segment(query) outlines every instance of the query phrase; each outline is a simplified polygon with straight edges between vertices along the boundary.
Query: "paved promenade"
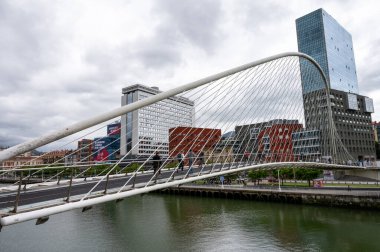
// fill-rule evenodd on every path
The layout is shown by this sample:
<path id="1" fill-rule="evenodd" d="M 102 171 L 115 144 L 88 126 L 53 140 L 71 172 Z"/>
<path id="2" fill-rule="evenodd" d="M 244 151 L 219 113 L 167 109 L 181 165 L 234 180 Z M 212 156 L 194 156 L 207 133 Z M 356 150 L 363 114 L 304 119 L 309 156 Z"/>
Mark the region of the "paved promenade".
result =
<path id="1" fill-rule="evenodd" d="M 275 202 L 296 204 L 315 205 L 331 207 L 336 207 L 351 208 L 373 210 L 380 210 L 380 188 L 372 188 L 332 187 L 319 188 L 293 187 L 283 187 L 279 188 L 274 186 L 261 187 L 248 185 L 206 185 L 186 184 L 179 187 L 173 187 L 160 191 L 163 193 L 207 197 L 215 197 L 220 198 Z"/>
<path id="2" fill-rule="evenodd" d="M 316 194 L 325 195 L 344 195 L 365 196 L 369 196 L 380 197 L 380 188 L 372 188 L 370 187 L 366 188 L 364 184 L 362 188 L 351 187 L 353 186 L 349 185 L 342 187 L 330 186 L 326 186 L 321 188 L 307 187 L 299 187 L 281 186 L 280 189 L 277 185 L 269 186 L 255 186 L 249 182 L 247 186 L 241 185 L 202 185 L 190 184 L 182 185 L 181 188 L 193 188 L 209 190 L 209 189 L 229 191 L 235 191 L 242 192 L 240 191 L 261 192 L 284 193 L 307 194 L 318 195 Z"/>

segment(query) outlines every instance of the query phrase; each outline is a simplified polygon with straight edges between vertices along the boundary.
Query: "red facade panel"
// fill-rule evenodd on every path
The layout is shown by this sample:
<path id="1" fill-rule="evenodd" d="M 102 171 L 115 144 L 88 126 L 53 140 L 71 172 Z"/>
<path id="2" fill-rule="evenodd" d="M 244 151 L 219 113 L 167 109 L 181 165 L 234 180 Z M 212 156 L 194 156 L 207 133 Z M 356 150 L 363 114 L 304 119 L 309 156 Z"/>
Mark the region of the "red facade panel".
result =
<path id="1" fill-rule="evenodd" d="M 295 161 L 295 158 L 293 154 L 292 132 L 300 130 L 303 128 L 303 124 L 275 124 L 265 129 L 260 132 L 258 137 L 259 145 L 259 153 L 262 153 L 262 159 L 269 162 L 278 162 Z"/>
<path id="2" fill-rule="evenodd" d="M 181 152 L 185 154 L 191 150 L 195 153 L 201 152 L 213 147 L 220 141 L 221 137 L 221 130 L 219 129 L 204 128 L 184 127 L 177 127 L 169 129 L 169 156 L 174 157 Z"/>

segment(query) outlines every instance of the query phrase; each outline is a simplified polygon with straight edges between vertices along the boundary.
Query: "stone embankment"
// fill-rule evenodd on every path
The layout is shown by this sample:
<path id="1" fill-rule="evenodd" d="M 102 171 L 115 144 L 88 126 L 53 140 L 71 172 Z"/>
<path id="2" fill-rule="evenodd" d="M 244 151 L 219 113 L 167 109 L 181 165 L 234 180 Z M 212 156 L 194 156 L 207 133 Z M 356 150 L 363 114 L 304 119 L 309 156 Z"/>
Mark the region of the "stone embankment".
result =
<path id="1" fill-rule="evenodd" d="M 174 187 L 161 190 L 160 193 L 195 196 L 206 197 L 215 197 L 233 199 L 239 199 L 276 202 L 302 204 L 335 207 L 358 208 L 380 210 L 380 189 L 370 188 L 352 188 L 348 186 L 345 188 L 314 188 L 310 189 L 296 188 L 279 188 L 274 187 L 262 188 L 247 186 L 231 186 L 211 185 L 182 185 L 179 187 Z"/>

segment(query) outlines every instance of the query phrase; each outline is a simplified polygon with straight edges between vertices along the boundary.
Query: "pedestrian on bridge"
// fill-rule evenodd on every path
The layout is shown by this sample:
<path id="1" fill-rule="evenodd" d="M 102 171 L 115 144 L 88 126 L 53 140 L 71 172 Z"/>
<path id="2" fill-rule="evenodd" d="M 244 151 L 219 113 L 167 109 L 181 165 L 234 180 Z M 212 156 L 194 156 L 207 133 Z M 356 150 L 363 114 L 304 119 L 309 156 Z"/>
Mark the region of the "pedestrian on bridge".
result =
<path id="1" fill-rule="evenodd" d="M 154 156 L 152 157 L 153 163 L 154 175 L 155 173 L 156 175 L 157 169 L 160 175 L 160 171 L 159 169 L 161 165 L 161 158 L 158 151 L 156 151 Z"/>
<path id="2" fill-rule="evenodd" d="M 192 165 L 194 161 L 194 154 L 192 150 L 190 150 L 187 155 L 189 162 L 189 169 L 192 174 Z"/>
<path id="3" fill-rule="evenodd" d="M 202 150 L 199 154 L 198 161 L 198 166 L 199 168 L 203 168 L 204 160 L 204 153 Z"/>
<path id="4" fill-rule="evenodd" d="M 247 162 L 248 162 L 250 155 L 251 154 L 247 151 L 245 151 L 243 156 L 245 164 Z"/>
<path id="5" fill-rule="evenodd" d="M 182 169 L 180 170 L 183 171 L 184 165 L 184 156 L 183 152 L 181 152 L 177 154 L 177 161 L 179 162 L 179 166 L 177 170 L 178 173 L 178 169 Z"/>

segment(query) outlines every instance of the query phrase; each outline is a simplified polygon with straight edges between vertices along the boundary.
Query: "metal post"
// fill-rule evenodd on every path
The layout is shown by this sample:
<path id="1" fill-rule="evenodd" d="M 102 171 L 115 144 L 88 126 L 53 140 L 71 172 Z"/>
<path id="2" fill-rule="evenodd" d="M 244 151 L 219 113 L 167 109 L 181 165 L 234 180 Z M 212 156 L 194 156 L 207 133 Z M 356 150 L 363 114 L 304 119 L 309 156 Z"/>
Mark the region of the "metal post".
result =
<path id="1" fill-rule="evenodd" d="M 135 188 L 135 182 L 137 174 L 135 172 L 133 179 L 133 183 L 132 188 Z"/>
<path id="2" fill-rule="evenodd" d="M 30 180 L 31 174 L 30 176 L 30 171 L 29 169 L 29 174 L 26 182 L 25 182 L 23 190 L 26 190 L 27 183 L 28 185 Z"/>
<path id="3" fill-rule="evenodd" d="M 57 185 L 59 185 L 60 184 L 61 176 L 62 175 L 58 175 L 57 178 Z"/>
<path id="4" fill-rule="evenodd" d="M 104 194 L 107 194 L 107 190 L 109 179 L 109 173 L 107 176 L 105 187 Z"/>
<path id="5" fill-rule="evenodd" d="M 68 169 L 66 168 L 65 167 L 58 177 L 58 183 L 57 183 L 59 186 L 60 181 L 64 175 L 66 170 Z M 73 172 L 71 168 L 71 177 L 73 174 Z"/>
<path id="6" fill-rule="evenodd" d="M 73 177 L 73 167 L 71 170 L 71 174 L 69 186 L 66 200 L 64 201 L 69 202 L 71 194 L 72 183 Z"/>
<path id="7" fill-rule="evenodd" d="M 280 171 L 278 168 L 278 181 L 279 191 L 281 191 L 280 182 L 280 174 L 279 176 Z"/>
<path id="8" fill-rule="evenodd" d="M 90 166 L 87 170 L 86 168 L 83 174 L 84 176 L 84 181 L 87 181 L 87 171 L 89 171 L 92 167 Z"/>
<path id="9" fill-rule="evenodd" d="M 14 208 L 12 212 L 15 213 L 17 213 L 17 210 L 19 202 L 21 189 L 22 183 L 22 177 L 23 173 L 21 170 L 20 177 L 18 191 L 16 197 Z"/>

